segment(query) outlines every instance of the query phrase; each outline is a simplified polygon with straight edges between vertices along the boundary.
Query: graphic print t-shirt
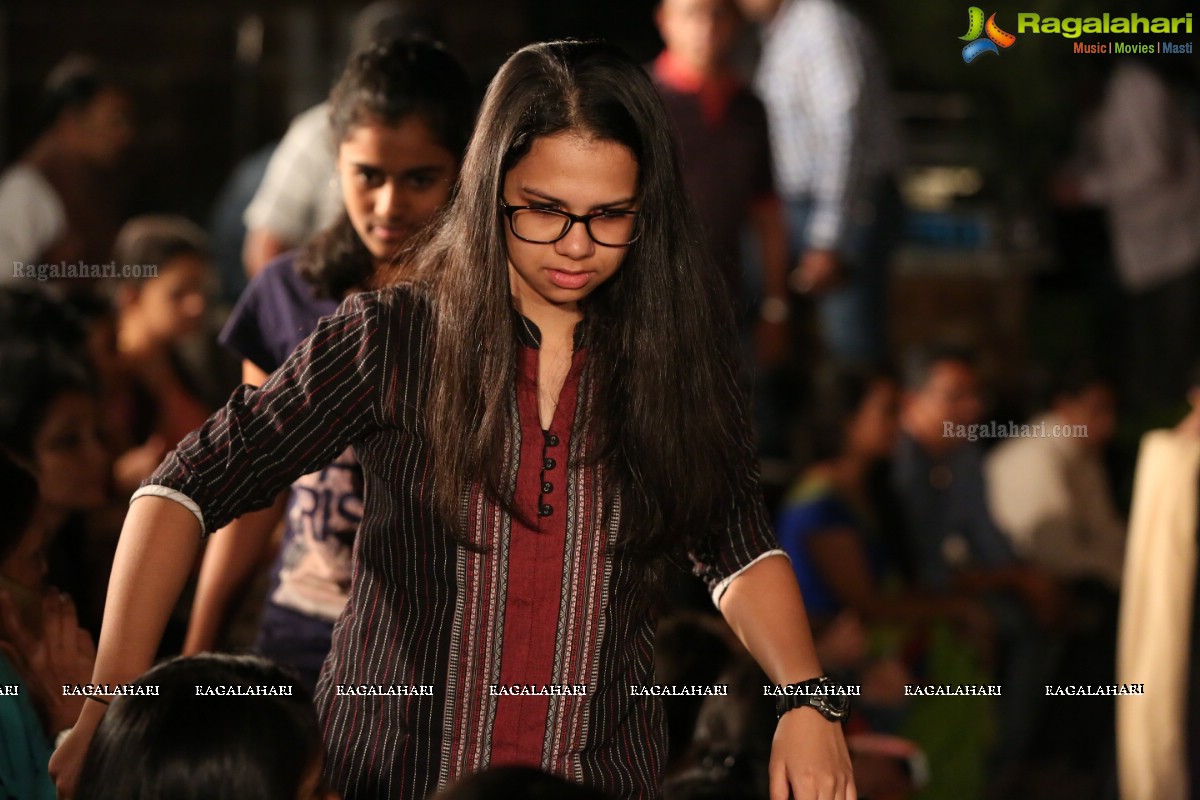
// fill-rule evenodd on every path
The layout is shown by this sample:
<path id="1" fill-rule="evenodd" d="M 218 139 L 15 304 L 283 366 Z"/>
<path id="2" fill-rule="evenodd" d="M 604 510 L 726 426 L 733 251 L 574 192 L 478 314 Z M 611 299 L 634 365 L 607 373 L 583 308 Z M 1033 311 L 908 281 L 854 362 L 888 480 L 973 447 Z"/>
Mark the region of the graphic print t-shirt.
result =
<path id="1" fill-rule="evenodd" d="M 337 619 L 345 605 L 350 587 L 353 540 L 362 516 L 363 474 L 352 449 L 348 448 L 330 464 L 293 482 L 287 503 L 284 538 L 280 555 L 273 571 L 269 599 L 275 605 L 330 622 Z M 269 374 L 277 368 L 300 342 L 311 333 L 320 318 L 336 312 L 338 301 L 314 296 L 312 287 L 295 271 L 296 252 L 290 252 L 267 265 L 242 294 L 221 333 L 220 341 Z"/>

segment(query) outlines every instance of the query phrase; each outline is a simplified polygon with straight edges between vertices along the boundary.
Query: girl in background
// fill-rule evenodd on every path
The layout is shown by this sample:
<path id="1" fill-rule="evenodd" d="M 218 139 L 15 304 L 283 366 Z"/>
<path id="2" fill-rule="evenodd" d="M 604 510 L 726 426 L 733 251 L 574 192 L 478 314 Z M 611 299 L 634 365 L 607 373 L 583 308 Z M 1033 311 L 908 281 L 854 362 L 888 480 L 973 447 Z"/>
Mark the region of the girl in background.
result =
<path id="1" fill-rule="evenodd" d="M 47 768 L 55 736 L 72 726 L 81 709 L 84 698 L 64 696 L 62 686 L 87 682 L 92 672 L 95 652 L 90 635 L 79 627 L 72 599 L 47 585 L 46 528 L 38 523 L 40 498 L 37 479 L 0 448 L 0 481 L 10 497 L 0 521 L 0 686 L 17 686 L 17 694 L 0 698 L 0 800 L 53 800 L 55 793 Z"/>
<path id="2" fill-rule="evenodd" d="M 203 401 L 198 380 L 184 364 L 180 348 L 185 339 L 201 329 L 214 276 L 205 232 L 186 218 L 167 215 L 143 215 L 130 220 L 122 227 L 113 252 L 117 263 L 137 271 L 119 284 L 115 293 L 118 373 L 117 389 L 109 391 L 107 414 L 113 418 L 111 444 L 118 455 L 114 472 L 117 490 L 122 496 L 129 495 L 183 436 L 206 418 L 213 406 Z"/>
<path id="3" fill-rule="evenodd" d="M 458 62 L 440 46 L 424 41 L 395 41 L 370 47 L 352 57 L 330 97 L 331 124 L 337 139 L 337 166 L 346 212 L 335 224 L 302 249 L 281 256 L 263 269 L 239 300 L 222 333 L 221 341 L 242 356 L 244 381 L 258 387 L 315 328 L 320 317 L 334 313 L 344 296 L 368 287 L 382 268 L 396 260 L 404 244 L 439 211 L 449 196 L 474 118 L 474 102 L 468 79 Z M 282 547 L 271 569 L 269 594 L 260 623 L 256 650 L 295 671 L 311 692 L 330 647 L 332 629 L 349 596 L 353 542 L 362 513 L 363 473 L 350 447 L 321 469 L 298 479 L 268 509 L 240 517 L 210 543 L 204 556 L 184 654 L 214 649 L 235 597 L 251 576 L 281 516 L 286 520 Z"/>

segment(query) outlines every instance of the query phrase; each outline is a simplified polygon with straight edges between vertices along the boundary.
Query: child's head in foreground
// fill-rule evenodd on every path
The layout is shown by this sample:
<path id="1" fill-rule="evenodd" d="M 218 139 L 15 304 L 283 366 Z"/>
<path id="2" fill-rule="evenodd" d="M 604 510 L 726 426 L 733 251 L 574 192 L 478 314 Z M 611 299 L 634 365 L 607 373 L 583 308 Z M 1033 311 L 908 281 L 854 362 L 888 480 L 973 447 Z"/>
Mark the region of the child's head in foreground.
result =
<path id="1" fill-rule="evenodd" d="M 114 697 L 97 729 L 81 773 L 76 800 L 212 800 L 216 798 L 253 798 L 257 800 L 336 800 L 337 794 L 326 787 L 322 777 L 324 753 L 316 715 L 310 698 L 295 678 L 273 663 L 259 657 L 205 654 L 193 657 L 173 659 L 151 669 L 135 683 L 140 686 L 157 687 L 158 695 Z M 250 696 L 230 696 L 228 687 L 271 687 L 275 693 Z M 209 695 L 197 687 L 220 687 L 225 695 Z"/>

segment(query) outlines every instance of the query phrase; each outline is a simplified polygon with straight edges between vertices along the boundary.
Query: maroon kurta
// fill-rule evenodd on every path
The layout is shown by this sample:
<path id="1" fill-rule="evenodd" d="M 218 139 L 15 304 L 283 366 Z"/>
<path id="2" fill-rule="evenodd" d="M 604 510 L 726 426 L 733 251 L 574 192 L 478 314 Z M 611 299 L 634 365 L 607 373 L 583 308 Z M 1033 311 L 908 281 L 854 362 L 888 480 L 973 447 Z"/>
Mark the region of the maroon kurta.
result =
<path id="1" fill-rule="evenodd" d="M 282 488 L 353 443 L 365 476 L 364 513 L 356 544 L 350 601 L 338 624 L 317 691 L 329 756 L 327 773 L 344 798 L 419 798 L 461 775 L 501 763 L 527 763 L 606 790 L 621 798 L 657 797 L 665 748 L 664 718 L 658 699 L 631 695 L 631 685 L 651 685 L 653 625 L 636 563 L 614 550 L 621 508 L 604 506 L 601 467 L 583 467 L 590 439 L 586 325 L 578 325 L 572 365 L 549 430 L 540 429 L 536 389 L 538 336 L 530 321 L 514 316 L 519 377 L 509 391 L 511 419 L 506 474 L 516 513 L 509 514 L 475 487 L 465 492 L 460 513 L 482 554 L 457 545 L 433 512 L 429 492 L 429 450 L 422 419 L 427 386 L 429 309 L 410 288 L 400 287 L 353 296 L 318 328 L 259 390 L 241 386 L 226 406 L 183 442 L 138 492 L 169 495 L 193 509 L 207 534 L 248 510 L 265 506 Z M 728 514 L 697 539 L 690 555 L 717 598 L 737 572 L 777 548 L 760 497 L 746 421 L 735 421 L 744 435 L 730 457 Z M 504 694 L 491 688 L 516 685 L 585 687 L 584 694 Z M 432 686 L 430 695 L 347 694 L 344 687 Z"/>

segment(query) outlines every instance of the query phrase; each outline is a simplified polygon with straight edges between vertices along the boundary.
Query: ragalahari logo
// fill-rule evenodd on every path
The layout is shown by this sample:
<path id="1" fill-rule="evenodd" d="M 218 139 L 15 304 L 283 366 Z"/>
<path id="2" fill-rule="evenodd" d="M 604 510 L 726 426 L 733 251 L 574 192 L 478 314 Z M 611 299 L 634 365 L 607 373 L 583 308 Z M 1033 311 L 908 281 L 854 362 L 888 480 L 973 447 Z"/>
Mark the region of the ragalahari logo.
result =
<path id="1" fill-rule="evenodd" d="M 1015 36 L 1002 30 L 996 23 L 994 12 L 984 23 L 984 13 L 981 8 L 973 6 L 968 9 L 969 26 L 967 33 L 959 38 L 969 43 L 962 49 L 962 56 L 965 63 L 970 63 L 984 53 L 999 54 L 999 48 L 1009 48 L 1016 40 Z M 985 33 L 987 38 L 979 38 Z"/>

